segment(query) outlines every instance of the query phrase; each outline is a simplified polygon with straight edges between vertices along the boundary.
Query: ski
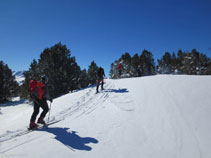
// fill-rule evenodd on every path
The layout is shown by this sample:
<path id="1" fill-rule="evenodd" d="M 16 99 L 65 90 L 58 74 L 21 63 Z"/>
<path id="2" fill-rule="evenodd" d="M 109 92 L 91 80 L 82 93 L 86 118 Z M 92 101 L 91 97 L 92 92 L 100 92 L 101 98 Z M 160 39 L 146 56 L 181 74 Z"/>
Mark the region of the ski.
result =
<path id="1" fill-rule="evenodd" d="M 50 122 L 45 125 L 40 125 L 39 123 L 38 127 L 34 128 L 27 128 L 29 132 L 30 131 L 38 130 L 48 128 L 48 126 L 56 123 L 61 121 L 62 120 L 58 120 Z"/>
<path id="2" fill-rule="evenodd" d="M 39 128 L 31 129 L 29 131 L 28 127 L 26 130 L 23 130 L 15 132 L 16 131 L 12 132 L 10 133 L 12 134 L 7 134 L 0 136 L 0 143 L 16 138 L 30 133 L 33 131 L 34 131 L 38 130 L 36 131 L 43 129 L 48 128 L 48 126 L 59 122 L 64 119 L 61 119 L 62 120 L 57 120 L 51 121 L 49 123 L 48 122 L 46 126 L 41 126 L 40 124 Z"/>

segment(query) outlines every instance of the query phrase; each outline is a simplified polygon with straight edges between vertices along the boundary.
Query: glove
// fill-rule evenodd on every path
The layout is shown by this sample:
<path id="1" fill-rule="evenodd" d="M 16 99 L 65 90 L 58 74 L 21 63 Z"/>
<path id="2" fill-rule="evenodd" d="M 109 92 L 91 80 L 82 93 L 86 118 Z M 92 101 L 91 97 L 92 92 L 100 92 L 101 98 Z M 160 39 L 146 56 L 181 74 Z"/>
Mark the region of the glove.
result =
<path id="1" fill-rule="evenodd" d="M 48 100 L 52 103 L 54 101 L 51 99 Z"/>

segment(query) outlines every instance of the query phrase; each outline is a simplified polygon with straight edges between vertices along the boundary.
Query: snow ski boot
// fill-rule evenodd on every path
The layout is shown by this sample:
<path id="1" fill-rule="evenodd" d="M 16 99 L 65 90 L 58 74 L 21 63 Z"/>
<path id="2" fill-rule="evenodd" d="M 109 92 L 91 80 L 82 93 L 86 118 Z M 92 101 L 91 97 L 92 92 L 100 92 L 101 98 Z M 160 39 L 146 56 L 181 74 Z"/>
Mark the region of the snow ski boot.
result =
<path id="1" fill-rule="evenodd" d="M 38 125 L 34 122 L 31 121 L 29 127 L 29 129 L 34 129 L 38 127 Z"/>
<path id="2" fill-rule="evenodd" d="M 46 125 L 46 124 L 43 117 L 41 117 L 39 118 L 37 123 L 39 123 L 45 125 Z"/>

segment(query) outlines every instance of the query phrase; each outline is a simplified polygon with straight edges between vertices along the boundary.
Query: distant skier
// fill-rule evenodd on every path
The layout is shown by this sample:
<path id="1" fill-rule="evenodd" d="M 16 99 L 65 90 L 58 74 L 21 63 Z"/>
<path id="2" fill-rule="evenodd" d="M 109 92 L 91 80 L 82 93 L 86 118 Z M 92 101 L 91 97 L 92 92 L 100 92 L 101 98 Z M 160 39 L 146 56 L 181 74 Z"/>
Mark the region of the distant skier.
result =
<path id="1" fill-rule="evenodd" d="M 118 78 L 121 78 L 122 72 L 122 64 L 120 62 L 117 66 L 118 72 Z"/>
<path id="2" fill-rule="evenodd" d="M 96 93 L 100 92 L 98 90 L 100 84 L 101 82 L 101 90 L 105 89 L 103 88 L 104 80 L 105 72 L 104 74 L 104 70 L 101 66 L 98 70 L 97 75 L 97 86 Z"/>
<path id="3" fill-rule="evenodd" d="M 29 128 L 31 129 L 39 127 L 38 126 L 35 122 L 36 118 L 39 113 L 40 106 L 43 110 L 43 111 L 40 116 L 37 123 L 39 123 L 45 125 L 46 125 L 44 119 L 46 115 L 49 110 L 48 103 L 47 105 L 47 101 L 48 99 L 51 103 L 52 102 L 52 98 L 51 100 L 48 93 L 47 85 L 47 81 L 46 77 L 42 77 L 40 82 L 33 80 L 30 81 L 30 95 L 33 101 L 34 105 L 34 111 L 31 117 L 30 122 Z"/>

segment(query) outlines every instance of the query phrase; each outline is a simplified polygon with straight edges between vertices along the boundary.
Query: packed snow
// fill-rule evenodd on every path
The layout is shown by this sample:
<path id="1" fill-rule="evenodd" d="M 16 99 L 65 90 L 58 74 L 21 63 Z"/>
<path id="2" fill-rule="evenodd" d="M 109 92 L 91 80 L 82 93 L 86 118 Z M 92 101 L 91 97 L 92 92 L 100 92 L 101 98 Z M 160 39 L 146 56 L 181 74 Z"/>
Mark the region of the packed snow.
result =
<path id="1" fill-rule="evenodd" d="M 211 76 L 159 75 L 155 76 L 113 80 L 109 79 L 105 80 L 104 90 L 97 94 L 95 86 L 88 88 L 56 98 L 50 106 L 51 106 L 50 117 L 48 112 L 46 117 L 46 121 L 55 122 L 46 128 L 29 132 L 27 129 L 31 115 L 33 111 L 33 107 L 26 102 L 18 101 L 1 106 L 0 123 L 0 157 L 29 158 L 44 158 L 48 157 L 55 158 L 61 157 L 66 158 L 72 157 L 77 158 L 211 158 L 211 152 Z"/>

